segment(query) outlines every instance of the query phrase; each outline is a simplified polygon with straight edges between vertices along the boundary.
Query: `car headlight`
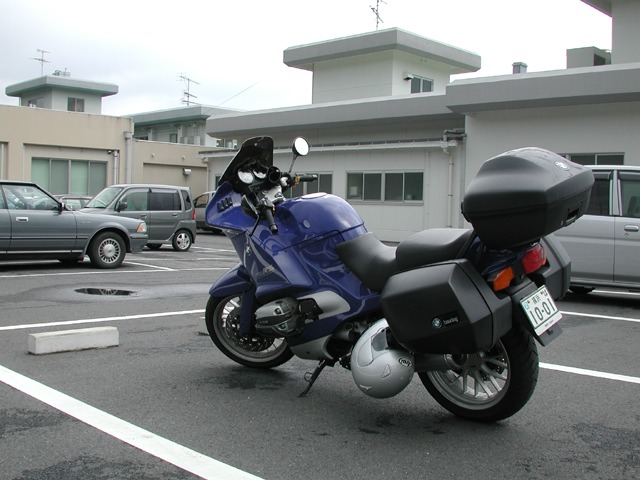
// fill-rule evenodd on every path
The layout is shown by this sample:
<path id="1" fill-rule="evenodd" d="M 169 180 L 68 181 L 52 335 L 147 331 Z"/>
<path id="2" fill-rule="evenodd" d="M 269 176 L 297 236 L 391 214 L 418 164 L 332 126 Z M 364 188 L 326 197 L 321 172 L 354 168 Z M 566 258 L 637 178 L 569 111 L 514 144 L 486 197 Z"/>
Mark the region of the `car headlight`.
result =
<path id="1" fill-rule="evenodd" d="M 147 226 L 146 222 L 142 222 L 138 225 L 137 229 L 137 233 L 147 233 Z"/>

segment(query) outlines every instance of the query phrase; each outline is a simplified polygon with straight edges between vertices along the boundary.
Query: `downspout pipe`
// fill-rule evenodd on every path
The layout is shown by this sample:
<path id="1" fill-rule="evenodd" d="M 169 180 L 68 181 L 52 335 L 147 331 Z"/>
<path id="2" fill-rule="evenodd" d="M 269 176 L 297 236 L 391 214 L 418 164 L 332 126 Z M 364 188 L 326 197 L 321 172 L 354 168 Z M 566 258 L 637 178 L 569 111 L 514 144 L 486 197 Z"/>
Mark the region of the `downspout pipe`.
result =
<path id="1" fill-rule="evenodd" d="M 119 150 L 114 150 L 113 153 L 114 166 L 113 167 L 113 184 L 117 184 L 121 182 L 119 182 L 120 154 Z"/>
<path id="2" fill-rule="evenodd" d="M 453 154 L 449 149 L 449 147 L 456 147 L 459 145 L 458 141 L 461 141 L 466 135 L 462 129 L 456 129 L 452 130 L 446 130 L 443 132 L 442 149 L 443 153 L 448 157 L 448 171 L 447 194 L 447 204 L 446 208 L 447 228 L 453 228 L 453 214 L 454 166 Z"/>
<path id="3" fill-rule="evenodd" d="M 132 183 L 133 157 L 133 153 L 132 149 L 133 145 L 132 139 L 133 135 L 131 131 L 124 131 L 125 149 L 125 183 Z"/>

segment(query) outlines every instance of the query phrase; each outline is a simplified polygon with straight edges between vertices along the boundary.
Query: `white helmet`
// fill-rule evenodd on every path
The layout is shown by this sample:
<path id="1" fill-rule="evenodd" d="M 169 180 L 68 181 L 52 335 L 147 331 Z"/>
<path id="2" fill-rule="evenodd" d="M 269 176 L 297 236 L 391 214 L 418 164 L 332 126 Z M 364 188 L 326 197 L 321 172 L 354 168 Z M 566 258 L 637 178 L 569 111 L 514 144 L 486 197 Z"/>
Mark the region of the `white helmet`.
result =
<path id="1" fill-rule="evenodd" d="M 366 330 L 356 343 L 351 353 L 351 370 L 355 381 L 360 390 L 369 396 L 376 398 L 388 398 L 401 392 L 411 381 L 414 371 L 414 359 L 412 354 L 401 348 L 390 348 L 387 339 L 387 335 L 389 328 L 387 321 L 383 319 L 378 321 Z"/>

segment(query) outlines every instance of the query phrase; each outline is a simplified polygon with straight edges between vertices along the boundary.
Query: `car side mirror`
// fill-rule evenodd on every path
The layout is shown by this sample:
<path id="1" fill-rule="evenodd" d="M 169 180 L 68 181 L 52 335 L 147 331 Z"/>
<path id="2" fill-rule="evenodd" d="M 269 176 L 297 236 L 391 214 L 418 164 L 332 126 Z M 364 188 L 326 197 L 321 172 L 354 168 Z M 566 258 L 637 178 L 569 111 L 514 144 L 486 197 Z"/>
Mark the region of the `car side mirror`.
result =
<path id="1" fill-rule="evenodd" d="M 125 201 L 120 201 L 117 206 L 116 209 L 117 212 L 120 212 L 127 209 L 127 202 Z"/>

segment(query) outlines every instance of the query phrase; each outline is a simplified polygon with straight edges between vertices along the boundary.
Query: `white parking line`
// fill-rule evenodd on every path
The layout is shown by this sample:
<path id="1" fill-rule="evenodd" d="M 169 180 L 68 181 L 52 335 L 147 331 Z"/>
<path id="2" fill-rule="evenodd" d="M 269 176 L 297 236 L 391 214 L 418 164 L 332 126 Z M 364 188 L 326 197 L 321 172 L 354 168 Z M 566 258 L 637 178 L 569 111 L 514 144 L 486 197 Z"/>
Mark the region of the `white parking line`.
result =
<path id="1" fill-rule="evenodd" d="M 0 365 L 0 381 L 62 412 L 119 440 L 204 479 L 219 480 L 260 480 L 260 478 L 202 454 L 134 425 L 11 370 Z"/>
<path id="2" fill-rule="evenodd" d="M 127 262 L 128 264 L 133 265 L 141 266 L 145 267 L 158 269 L 161 270 L 171 271 L 175 271 L 175 269 L 153 265 L 140 263 L 136 262 Z"/>
<path id="3" fill-rule="evenodd" d="M 631 383 L 640 384 L 640 378 L 623 375 L 584 369 L 566 366 L 543 363 L 539 363 L 540 367 L 542 368 L 576 374 L 619 381 Z"/>
<path id="4" fill-rule="evenodd" d="M 150 270 L 123 270 L 119 269 L 111 270 L 98 270 L 90 271 L 68 272 L 45 273 L 29 274 L 16 274 L 0 275 L 0 279 L 7 278 L 29 278 L 36 277 L 59 276 L 88 275 L 100 275 L 117 274 L 121 275 L 130 274 L 169 272 L 175 272 L 201 270 L 205 271 L 228 270 L 230 267 L 209 267 L 187 268 L 174 269 L 154 266 L 149 266 L 154 268 Z"/>
<path id="5" fill-rule="evenodd" d="M 562 314 L 585 317 L 612 320 L 626 321 L 629 322 L 640 323 L 640 319 L 631 318 L 627 317 L 609 316 L 597 314 L 590 314 L 578 312 L 565 311 L 561 311 Z"/>
<path id="6" fill-rule="evenodd" d="M 199 314 L 204 312 L 204 309 L 199 309 L 197 310 L 178 311 L 170 312 L 165 312 L 150 314 L 145 314 L 111 317 L 63 321 L 30 324 L 14 325 L 0 327 L 0 331 L 19 330 L 37 328 L 43 328 L 57 326 L 74 325 L 90 323 L 99 323 L 117 321 L 132 320 L 182 315 Z"/>

